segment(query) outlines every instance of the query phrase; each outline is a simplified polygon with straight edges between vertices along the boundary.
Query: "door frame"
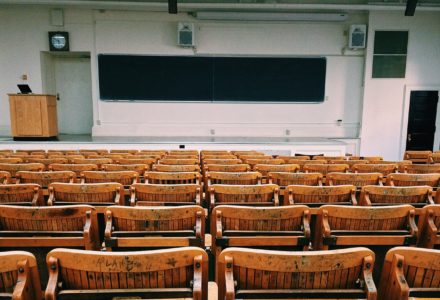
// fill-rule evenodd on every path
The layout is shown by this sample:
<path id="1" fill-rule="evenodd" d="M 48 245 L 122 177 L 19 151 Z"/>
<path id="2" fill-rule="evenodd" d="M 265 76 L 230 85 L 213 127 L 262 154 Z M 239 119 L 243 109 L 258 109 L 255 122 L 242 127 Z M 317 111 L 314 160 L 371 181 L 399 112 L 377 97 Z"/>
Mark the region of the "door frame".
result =
<path id="1" fill-rule="evenodd" d="M 436 91 L 440 94 L 440 86 L 432 85 L 405 85 L 404 92 L 403 106 L 402 113 L 401 131 L 400 144 L 400 151 L 399 156 L 403 159 L 406 148 L 406 141 L 407 137 L 409 113 L 410 105 L 410 97 L 412 91 Z M 439 131 L 439 126 L 436 126 L 436 130 L 434 136 L 434 146 L 433 150 L 438 149 L 440 141 L 440 136 L 438 135 Z M 437 107 L 436 124 L 440 122 L 440 102 Z"/>

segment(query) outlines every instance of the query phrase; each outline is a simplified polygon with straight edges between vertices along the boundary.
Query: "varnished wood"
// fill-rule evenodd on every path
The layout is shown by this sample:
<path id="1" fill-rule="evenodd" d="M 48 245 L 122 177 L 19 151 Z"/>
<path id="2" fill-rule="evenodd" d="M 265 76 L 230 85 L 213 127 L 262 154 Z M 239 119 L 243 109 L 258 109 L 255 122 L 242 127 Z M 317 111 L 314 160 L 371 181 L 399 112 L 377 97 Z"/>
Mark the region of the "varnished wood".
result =
<path id="1" fill-rule="evenodd" d="M 159 161 L 159 164 L 168 165 L 197 165 L 199 164 L 199 160 L 197 159 L 177 159 L 169 158 L 171 159 L 165 158 L 164 158 Z"/>
<path id="2" fill-rule="evenodd" d="M 377 294 L 372 275 L 375 256 L 373 252 L 366 248 L 355 248 L 340 250 L 295 252 L 285 251 L 277 251 L 237 248 L 228 248 L 220 254 L 217 264 L 218 288 L 218 299 L 240 299 L 240 295 L 245 295 L 250 298 L 314 298 L 319 294 L 324 295 L 328 299 L 377 299 Z"/>
<path id="3" fill-rule="evenodd" d="M 208 172 L 205 174 L 206 178 L 206 184 L 208 187 L 214 184 L 235 185 L 252 185 L 261 184 L 262 175 L 258 172 Z"/>
<path id="4" fill-rule="evenodd" d="M 113 162 L 113 160 L 109 158 L 100 158 L 96 159 L 74 159 L 73 162 L 75 164 L 93 164 L 97 165 L 100 170 L 103 164 L 112 164 Z"/>
<path id="5" fill-rule="evenodd" d="M 11 176 L 9 172 L 5 171 L 0 171 L 0 184 L 8 184 L 10 182 Z"/>
<path id="6" fill-rule="evenodd" d="M 323 176 L 321 173 L 298 173 L 276 172 L 270 172 L 268 175 L 269 179 L 269 183 L 278 185 L 283 188 L 289 185 L 303 185 L 318 186 L 322 186 Z"/>
<path id="7" fill-rule="evenodd" d="M 401 173 L 405 172 L 405 166 L 413 164 L 412 163 L 412 162 L 408 160 L 404 160 L 400 161 L 369 161 L 369 164 L 373 164 L 377 163 L 382 164 L 394 164 L 398 166 L 398 171 Z"/>
<path id="8" fill-rule="evenodd" d="M 145 172 L 149 170 L 150 170 L 149 166 L 144 164 L 105 164 L 101 166 L 101 167 L 103 171 L 111 172 L 114 171 L 132 171 L 137 172 L 139 177 L 143 177 Z"/>
<path id="9" fill-rule="evenodd" d="M 150 184 L 196 184 L 201 185 L 200 181 L 201 175 L 197 172 L 146 172 L 144 176 L 145 178 L 145 183 Z"/>
<path id="10" fill-rule="evenodd" d="M 303 204 L 316 207 L 326 204 L 334 204 L 357 205 L 356 194 L 356 190 L 355 186 L 351 185 L 329 186 L 312 186 L 290 185 L 286 187 L 284 194 L 284 205 L 292 205 Z"/>
<path id="11" fill-rule="evenodd" d="M 285 172 L 292 173 L 299 172 L 300 168 L 300 166 L 296 164 L 284 164 L 280 165 L 268 164 L 256 164 L 258 165 L 254 165 L 254 171 L 259 172 L 261 173 L 263 177 L 267 177 L 269 172 Z"/>
<path id="12" fill-rule="evenodd" d="M 424 165 L 416 164 L 412 164 L 410 165 L 406 165 L 404 169 L 405 169 L 405 173 L 416 174 L 423 174 L 436 173 L 440 173 L 440 164 L 430 164 Z"/>
<path id="13" fill-rule="evenodd" d="M 76 176 L 80 177 L 82 172 L 87 171 L 94 171 L 98 170 L 98 166 L 95 164 L 53 164 L 49 165 L 49 170 L 52 171 L 70 171 L 75 172 Z"/>
<path id="14" fill-rule="evenodd" d="M 79 247 L 91 250 L 98 250 L 100 246 L 99 241 L 96 212 L 93 207 L 85 205 L 75 205 L 51 207 L 19 207 L 0 205 L 0 247 L 5 248 L 29 247 L 33 248 L 44 247 Z"/>
<path id="15" fill-rule="evenodd" d="M 42 171 L 45 167 L 43 164 L 39 163 L 33 163 L 13 164 L 4 164 L 0 163 L 0 171 L 6 171 L 10 173 L 11 177 L 15 177 L 17 172 L 22 171 Z"/>
<path id="16" fill-rule="evenodd" d="M 45 294 L 45 299 L 49 300 L 68 297 L 73 298 L 81 295 L 80 291 L 87 293 L 87 299 L 107 299 L 117 296 L 124 298 L 132 298 L 136 296 L 142 298 L 172 298 L 183 297 L 189 297 L 200 300 L 207 300 L 208 266 L 208 258 L 206 253 L 203 249 L 194 247 L 184 247 L 172 249 L 129 252 L 101 252 L 81 250 L 57 249 L 51 251 L 47 257 L 47 263 L 50 274 L 48 285 Z"/>
<path id="17" fill-rule="evenodd" d="M 440 205 L 427 205 L 421 210 L 418 223 L 418 227 L 420 231 L 420 234 L 418 244 L 419 247 L 428 248 L 440 247 Z"/>
<path id="18" fill-rule="evenodd" d="M 16 173 L 16 184 L 29 183 L 39 184 L 43 188 L 47 188 L 50 184 L 55 182 L 70 183 L 74 183 L 76 176 L 75 172 L 69 171 L 60 171 L 38 172 L 24 171 L 20 171 Z"/>
<path id="19" fill-rule="evenodd" d="M 0 186 L 0 204 L 16 205 L 37 206 L 45 205 L 44 204 L 43 192 L 41 188 L 38 184 L 5 184 Z"/>
<path id="20" fill-rule="evenodd" d="M 428 204 L 434 204 L 434 200 L 432 198 L 432 188 L 428 186 L 399 187 L 389 186 L 371 186 L 370 185 L 362 187 L 360 198 L 360 205 L 367 206 L 406 204 L 410 204 L 416 207 L 422 207 Z"/>
<path id="21" fill-rule="evenodd" d="M 211 210 L 216 206 L 225 204 L 234 205 L 264 206 L 279 206 L 279 187 L 273 184 L 251 185 L 223 185 L 217 184 L 209 187 L 209 206 Z"/>
<path id="22" fill-rule="evenodd" d="M 415 208 L 409 205 L 378 207 L 345 206 L 325 205 L 319 208 L 317 214 L 317 224 L 316 224 L 314 249 L 328 250 L 329 248 L 341 246 L 347 247 L 354 246 L 385 246 L 416 245 L 418 232 L 415 222 Z"/>
<path id="23" fill-rule="evenodd" d="M 169 165 L 155 164 L 157 165 L 153 165 L 153 171 L 162 172 L 196 172 L 200 173 L 201 169 L 199 165 Z"/>
<path id="24" fill-rule="evenodd" d="M 112 153 L 116 153 L 114 154 L 119 153 L 117 154 L 124 153 L 135 154 L 139 153 L 139 150 L 135 149 L 113 149 L 108 152 Z"/>
<path id="25" fill-rule="evenodd" d="M 219 158 L 213 159 L 205 159 L 207 158 L 203 159 L 203 164 L 214 164 L 227 165 L 242 164 L 242 160 L 235 158 L 223 158 L 217 159 Z"/>
<path id="26" fill-rule="evenodd" d="M 157 162 L 157 159 L 155 158 L 123 158 L 125 159 L 121 159 L 117 160 L 119 164 L 143 164 L 148 165 L 151 170 L 153 164 Z"/>
<path id="27" fill-rule="evenodd" d="M 305 164 L 303 168 L 304 172 L 309 173 L 320 173 L 324 176 L 331 172 L 346 172 L 350 169 L 348 164 Z"/>
<path id="28" fill-rule="evenodd" d="M 4 252 L 0 252 L 0 279 L 1 277 L 0 293 L 5 299 L 22 300 L 42 300 L 42 294 L 40 280 L 37 263 L 35 256 L 28 252 L 22 251 L 8 251 Z"/>
<path id="29" fill-rule="evenodd" d="M 134 171 L 85 171 L 81 173 L 81 183 L 104 183 L 115 182 L 125 186 L 129 186 L 138 182 L 139 180 L 139 174 Z"/>
<path id="30" fill-rule="evenodd" d="M 235 164 L 231 165 L 211 164 L 206 164 L 204 165 L 205 171 L 204 169 L 205 173 L 208 172 L 246 172 L 250 170 L 250 166 L 247 164 Z"/>
<path id="31" fill-rule="evenodd" d="M 42 158 L 44 159 L 38 158 L 28 158 L 27 161 L 29 163 L 40 163 L 44 165 L 45 166 L 44 170 L 49 170 L 49 168 L 48 168 L 50 164 L 66 164 L 69 162 L 67 158 Z"/>
<path id="32" fill-rule="evenodd" d="M 343 161 L 347 161 L 348 159 L 348 157 L 344 156 L 327 156 L 317 155 L 319 156 L 314 156 L 313 155 L 312 160 L 326 160 L 328 162 L 336 160 Z"/>
<path id="33" fill-rule="evenodd" d="M 407 297 L 420 297 L 420 299 L 438 298 L 440 294 L 440 252 L 436 250 L 411 247 L 396 247 L 387 252 L 381 275 L 379 290 L 379 295 L 380 299 L 395 300 L 410 299 Z"/>
<path id="34" fill-rule="evenodd" d="M 255 169 L 255 165 L 261 164 L 280 165 L 281 165 L 285 163 L 284 160 L 280 159 L 268 158 L 256 158 L 252 159 L 242 159 L 244 163 L 250 165 L 251 169 Z"/>
<path id="35" fill-rule="evenodd" d="M 405 151 L 404 158 L 405 160 L 409 160 L 415 163 L 429 163 L 429 159 L 432 154 L 432 151 Z"/>
<path id="36" fill-rule="evenodd" d="M 425 185 L 433 187 L 438 187 L 440 183 L 440 173 L 426 174 L 418 174 L 396 173 L 392 173 L 387 176 L 386 185 L 391 186 L 418 186 Z"/>
<path id="37" fill-rule="evenodd" d="M 130 189 L 130 206 L 139 205 L 144 205 L 142 206 L 151 205 L 186 205 L 190 204 L 201 205 L 202 195 L 201 186 L 197 184 L 133 184 Z"/>
<path id="38" fill-rule="evenodd" d="M 349 166 L 349 170 L 353 171 L 353 166 L 357 164 L 367 164 L 370 162 L 366 160 L 358 160 L 350 159 L 348 160 L 329 160 L 328 162 L 331 164 L 344 164 Z"/>
<path id="39" fill-rule="evenodd" d="M 309 160 L 312 158 L 309 156 L 303 155 L 305 156 L 277 156 L 278 159 L 282 159 L 286 162 L 284 163 L 288 163 L 288 161 L 293 160 Z"/>
<path id="40" fill-rule="evenodd" d="M 7 164 L 15 164 L 24 163 L 24 159 L 23 158 L 15 157 L 2 158 L 4 157 L 0 158 L 0 164 L 6 163 Z"/>
<path id="41" fill-rule="evenodd" d="M 356 164 L 352 166 L 352 168 L 353 172 L 358 173 L 380 173 L 385 177 L 389 175 L 391 173 L 395 173 L 398 169 L 398 165 L 390 164 Z"/>
<path id="42" fill-rule="evenodd" d="M 383 185 L 383 177 L 381 173 L 327 173 L 326 184 L 330 186 L 337 185 L 347 185 L 347 184 L 356 186 L 356 188 L 360 188 L 366 185 Z"/>
<path id="43" fill-rule="evenodd" d="M 106 215 L 105 242 L 106 250 L 111 251 L 122 249 L 138 248 L 142 247 L 149 248 L 165 248 L 187 246 L 193 246 L 204 247 L 205 225 L 205 211 L 201 206 L 192 205 L 190 206 L 168 207 L 129 207 L 115 206 L 107 208 Z"/>
<path id="44" fill-rule="evenodd" d="M 383 159 L 383 157 L 381 156 L 351 156 L 350 155 L 349 160 L 365 160 L 370 162 L 371 161 L 377 161 L 379 164 Z"/>
<path id="45" fill-rule="evenodd" d="M 285 159 L 285 164 L 296 164 L 300 166 L 300 171 L 304 171 L 304 167 L 305 165 L 314 164 L 325 164 L 328 162 L 325 160 L 300 160 L 295 157 L 292 159 Z"/>
<path id="46" fill-rule="evenodd" d="M 429 163 L 433 164 L 436 163 L 440 163 L 440 153 L 438 152 L 436 153 L 432 153 L 432 155 L 430 155 L 429 159 Z"/>

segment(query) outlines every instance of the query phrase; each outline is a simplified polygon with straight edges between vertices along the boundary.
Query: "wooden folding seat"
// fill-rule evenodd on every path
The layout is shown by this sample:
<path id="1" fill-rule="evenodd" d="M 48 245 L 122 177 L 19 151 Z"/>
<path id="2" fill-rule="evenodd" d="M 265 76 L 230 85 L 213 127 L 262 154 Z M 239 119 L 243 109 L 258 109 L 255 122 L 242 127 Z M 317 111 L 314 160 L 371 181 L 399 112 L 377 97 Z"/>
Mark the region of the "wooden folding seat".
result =
<path id="1" fill-rule="evenodd" d="M 210 210 L 219 205 L 236 205 L 259 206 L 279 206 L 279 188 L 277 185 L 269 184 L 264 184 L 260 185 L 213 185 L 209 187 L 209 206 Z"/>
<path id="2" fill-rule="evenodd" d="M 82 159 L 86 158 L 82 155 L 76 154 L 78 155 L 53 155 L 49 154 L 48 157 L 50 159 L 61 159 L 59 158 L 67 159 L 68 161 L 68 163 L 73 163 L 73 160 L 76 159 Z"/>
<path id="3" fill-rule="evenodd" d="M 77 151 L 81 154 L 86 153 L 103 154 L 107 154 L 110 152 L 106 149 L 80 149 Z"/>
<path id="4" fill-rule="evenodd" d="M 122 185 L 118 183 L 104 183 L 80 184 L 52 183 L 49 187 L 49 198 L 47 203 L 49 206 L 58 205 L 86 204 L 96 206 L 97 212 L 100 213 L 105 211 L 105 207 L 113 205 L 125 205 L 124 193 L 124 189 Z"/>
<path id="5" fill-rule="evenodd" d="M 275 157 L 278 159 L 282 159 L 286 162 L 284 163 L 288 163 L 288 161 L 293 160 L 309 160 L 312 158 L 309 156 L 303 155 L 305 156 L 279 156 Z"/>
<path id="6" fill-rule="evenodd" d="M 212 245 L 216 260 L 221 252 L 221 251 L 229 247 L 245 247 L 283 250 L 308 250 L 311 242 L 310 219 L 309 207 L 305 206 L 265 207 L 243 207 L 228 205 L 221 205 L 214 208 L 212 212 L 211 225 L 211 233 L 213 237 L 213 241 Z"/>
<path id="7" fill-rule="evenodd" d="M 47 257 L 47 265 L 50 275 L 45 294 L 45 299 L 75 299 L 79 300 L 86 299 L 159 299 L 163 298 L 174 299 L 179 298 L 203 300 L 207 300 L 208 276 L 208 256 L 203 249 L 195 247 L 184 247 L 171 249 L 129 252 L 102 252 L 82 250 L 59 249 L 52 250 Z"/>
<path id="8" fill-rule="evenodd" d="M 135 154 L 139 153 L 139 150 L 135 149 L 113 149 L 108 152 L 111 154 L 122 154 L 120 153 L 124 154 L 128 153 L 129 154 Z"/>
<path id="9" fill-rule="evenodd" d="M 85 205 L 75 205 L 51 207 L 24 207 L 0 205 L 0 248 L 22 248 L 73 247 L 79 247 L 90 250 L 98 250 L 100 246 L 99 242 L 97 218 L 95 209 L 91 206 Z"/>
<path id="10" fill-rule="evenodd" d="M 128 157 L 127 156 L 120 154 L 105 154 L 103 155 L 90 155 L 86 158 L 89 159 L 95 159 L 108 158 L 115 162 L 126 157 Z"/>
<path id="11" fill-rule="evenodd" d="M 348 172 L 349 168 L 349 164 L 308 164 L 304 165 L 303 169 L 305 173 L 320 173 L 324 176 L 325 176 L 329 173 L 334 172 Z"/>
<path id="12" fill-rule="evenodd" d="M 101 166 L 104 164 L 112 164 L 113 162 L 113 160 L 109 158 L 100 158 L 96 159 L 74 159 L 73 162 L 75 164 L 93 164 L 98 166 L 98 169 L 101 169 Z"/>
<path id="13" fill-rule="evenodd" d="M 405 172 L 405 167 L 412 164 L 412 162 L 407 160 L 402 160 L 404 161 L 369 161 L 369 164 L 377 164 L 375 163 L 384 164 L 394 164 L 398 166 L 398 172 L 403 173 Z"/>
<path id="14" fill-rule="evenodd" d="M 432 151 L 405 151 L 404 158 L 404 160 L 409 160 L 413 162 L 414 163 L 429 163 L 429 159 L 432 154 Z"/>
<path id="15" fill-rule="evenodd" d="M 30 155 L 41 155 L 45 156 L 47 154 L 45 150 L 29 150 L 26 152 Z"/>
<path id="16" fill-rule="evenodd" d="M 49 165 L 49 170 L 52 171 L 71 171 L 76 173 L 76 177 L 80 177 L 82 172 L 87 171 L 94 171 L 98 170 L 98 166 L 95 164 L 53 164 Z"/>
<path id="17" fill-rule="evenodd" d="M 164 150 L 140 150 L 139 153 L 139 155 L 158 155 L 162 157 L 166 155 L 167 153 L 168 155 L 168 151 Z"/>
<path id="18" fill-rule="evenodd" d="M 229 165 L 238 164 L 242 164 L 242 160 L 235 158 L 231 158 L 229 159 L 203 159 L 202 161 L 204 165 L 207 164 L 212 164 Z"/>
<path id="19" fill-rule="evenodd" d="M 195 172 L 200 173 L 201 169 L 199 165 L 168 165 L 156 164 L 152 166 L 153 171 L 162 172 Z"/>
<path id="20" fill-rule="evenodd" d="M 337 250 L 296 252 L 238 248 L 228 248 L 221 253 L 217 262 L 218 292 L 218 299 L 358 299 L 377 300 L 377 293 L 372 276 L 375 257 L 375 253 L 364 247 Z"/>
<path id="21" fill-rule="evenodd" d="M 331 164 L 343 164 L 348 165 L 350 170 L 352 170 L 353 165 L 360 164 L 368 164 L 369 162 L 365 160 L 329 160 L 328 163 Z"/>
<path id="22" fill-rule="evenodd" d="M 419 237 L 418 246 L 425 248 L 433 248 L 440 249 L 440 205 L 426 205 L 421 211 L 419 217 L 418 223 L 419 233 Z"/>
<path id="23" fill-rule="evenodd" d="M 197 154 L 169 154 L 164 156 L 164 159 L 197 159 L 197 160 L 199 159 L 199 155 Z"/>
<path id="24" fill-rule="evenodd" d="M 0 164 L 6 163 L 7 164 L 17 164 L 22 163 L 24 162 L 23 158 L 15 157 L 10 157 L 6 158 L 0 158 Z"/>
<path id="25" fill-rule="evenodd" d="M 170 155 L 181 155 L 179 154 L 187 155 L 185 154 L 199 155 L 199 151 L 197 150 L 185 150 L 179 149 L 181 150 L 171 150 L 167 153 Z"/>
<path id="26" fill-rule="evenodd" d="M 259 151 L 253 150 L 232 150 L 234 151 L 229 151 L 233 154 L 238 156 L 243 155 L 267 155 L 264 153 Z"/>
<path id="27" fill-rule="evenodd" d="M 387 252 L 381 275 L 379 290 L 379 299 L 394 300 L 419 299 L 439 299 L 440 291 L 440 251 L 436 250 L 411 247 L 396 247 Z"/>
<path id="28" fill-rule="evenodd" d="M 385 177 L 389 175 L 390 173 L 394 173 L 398 170 L 398 166 L 393 164 L 356 164 L 352 166 L 352 171 L 355 173 L 380 173 Z"/>
<path id="29" fill-rule="evenodd" d="M 236 156 L 232 154 L 202 154 L 201 157 L 202 160 L 213 159 L 238 159 L 237 156 Z"/>
<path id="30" fill-rule="evenodd" d="M 130 206 L 147 206 L 168 205 L 172 206 L 179 205 L 191 205 L 189 204 L 201 205 L 202 195 L 201 186 L 197 184 L 133 184 L 130 188 Z"/>
<path id="31" fill-rule="evenodd" d="M 49 149 L 48 151 L 47 149 L 47 154 L 61 154 L 61 155 L 74 153 L 78 153 L 78 151 L 72 150 L 59 150 Z"/>
<path id="32" fill-rule="evenodd" d="M 440 163 L 440 152 L 434 152 L 429 158 L 429 163 L 433 164 L 438 163 Z"/>
<path id="33" fill-rule="evenodd" d="M 89 151 L 80 151 L 79 154 L 84 156 L 85 158 L 89 158 L 90 156 L 101 155 L 97 152 Z"/>
<path id="34" fill-rule="evenodd" d="M 200 185 L 201 183 L 200 179 L 201 179 L 200 173 L 196 172 L 145 172 L 144 176 L 146 184 L 195 184 Z"/>
<path id="35" fill-rule="evenodd" d="M 354 205 L 357 205 L 356 194 L 356 190 L 353 185 L 331 186 L 312 186 L 290 185 L 286 187 L 284 194 L 284 205 L 307 205 L 311 207 L 318 207 L 327 204 Z"/>
<path id="36" fill-rule="evenodd" d="M 348 157 L 344 156 L 333 156 L 317 155 L 319 156 L 314 156 L 313 155 L 312 160 L 326 160 L 328 162 L 335 160 L 340 161 L 344 161 L 348 160 Z"/>
<path id="37" fill-rule="evenodd" d="M 348 184 L 356 186 L 359 190 L 360 188 L 366 185 L 376 185 L 383 186 L 383 177 L 381 173 L 328 173 L 326 179 L 326 184 L 330 186 L 337 185 L 346 185 Z"/>
<path id="38" fill-rule="evenodd" d="M 260 164 L 267 164 L 276 165 L 280 165 L 284 164 L 284 160 L 271 158 L 272 159 L 244 159 L 243 162 L 250 165 L 251 169 L 254 169 L 255 165 Z"/>
<path id="39" fill-rule="evenodd" d="M 254 185 L 261 184 L 262 175 L 258 172 L 207 172 L 205 177 L 206 179 L 206 184 L 208 187 L 214 184 L 235 185 Z"/>
<path id="40" fill-rule="evenodd" d="M 316 225 L 314 249 L 326 250 L 334 248 L 357 246 L 364 246 L 368 247 L 377 246 L 401 246 L 416 245 L 417 241 L 418 230 L 415 221 L 415 208 L 409 205 L 378 207 L 363 207 L 359 206 L 355 207 L 330 205 L 325 205 L 320 207 L 317 213 L 317 221 Z"/>
<path id="41" fill-rule="evenodd" d="M 269 183 L 276 184 L 282 188 L 283 188 L 289 185 L 301 185 L 318 186 L 322 186 L 323 176 L 321 173 L 298 173 L 276 172 L 270 172 L 268 175 Z"/>
<path id="42" fill-rule="evenodd" d="M 285 160 L 285 164 L 296 164 L 300 166 L 300 171 L 303 171 L 304 166 L 310 164 L 325 164 L 328 162 L 324 160 L 304 160 L 292 159 L 288 159 L 290 160 Z"/>
<path id="43" fill-rule="evenodd" d="M 38 300 L 42 300 L 42 293 L 39 273 L 36 259 L 34 255 L 28 252 L 22 251 L 9 251 L 5 252 L 0 252 L 0 278 L 2 278 L 2 283 L 0 286 L 0 298 L 3 299 Z"/>
<path id="44" fill-rule="evenodd" d="M 204 168 L 205 173 L 213 171 L 214 172 L 246 172 L 250 170 L 250 166 L 247 164 L 224 165 L 218 164 L 206 164 L 205 163 Z"/>
<path id="45" fill-rule="evenodd" d="M 137 172 L 139 177 L 143 177 L 145 172 L 151 169 L 150 168 L 149 166 L 144 164 L 105 164 L 101 166 L 101 167 L 103 171 L 111 172 L 114 171 L 132 171 Z"/>
<path id="46" fill-rule="evenodd" d="M 49 170 L 49 165 L 54 164 L 66 164 L 69 162 L 67 158 L 46 158 L 42 159 L 34 158 L 29 158 L 26 160 L 30 163 L 39 163 L 44 165 L 44 170 Z"/>
<path id="47" fill-rule="evenodd" d="M 280 165 L 266 164 L 256 164 L 258 165 L 254 165 L 254 171 L 259 172 L 261 173 L 264 178 L 267 178 L 269 173 L 272 172 L 281 172 L 294 173 L 299 172 L 300 168 L 300 166 L 296 164 L 284 164 Z"/>
<path id="48" fill-rule="evenodd" d="M 25 153 L 12 153 L 10 154 L 6 157 L 14 158 L 14 157 L 18 158 L 22 158 L 23 160 L 27 160 L 25 159 L 30 156 L 29 154 Z"/>
<path id="49" fill-rule="evenodd" d="M 4 184 L 0 186 L 0 204 L 7 205 L 33 206 L 40 206 L 44 205 L 44 201 L 43 192 L 40 186 L 36 184 L 19 184 L 21 185 L 13 184 Z"/>
<path id="50" fill-rule="evenodd" d="M 43 188 L 47 188 L 50 184 L 55 182 L 70 183 L 74 183 L 76 176 L 75 172 L 69 171 L 56 171 L 38 172 L 24 171 L 20 171 L 16 173 L 16 184 L 29 183 L 39 184 Z"/>
<path id="51" fill-rule="evenodd" d="M 356 160 L 373 161 L 377 161 L 379 164 L 383 159 L 383 157 L 381 156 L 348 156 L 349 160 Z"/>
<path id="52" fill-rule="evenodd" d="M 119 183 L 124 186 L 129 186 L 138 182 L 139 180 L 139 174 L 134 171 L 84 171 L 81 175 L 81 183 L 105 183 L 114 182 Z"/>
<path id="53" fill-rule="evenodd" d="M 423 186 L 421 185 L 430 186 L 436 188 L 440 185 L 440 173 L 426 174 L 418 174 L 396 173 L 392 173 L 387 176 L 386 185 L 391 186 Z"/>
<path id="54" fill-rule="evenodd" d="M 193 205 L 189 206 L 169 207 L 127 207 L 117 206 L 109 207 L 106 212 L 106 223 L 104 244 L 107 251 L 124 251 L 151 248 L 168 248 L 190 246 L 194 246 L 204 248 L 205 224 L 205 210 L 200 206 Z"/>
<path id="55" fill-rule="evenodd" d="M 417 208 L 423 207 L 428 204 L 434 204 L 434 201 L 432 197 L 432 188 L 428 186 L 397 187 L 391 186 L 363 186 L 361 192 L 359 204 L 363 206 L 374 206 L 404 204 L 410 204 Z"/>
<path id="56" fill-rule="evenodd" d="M 45 167 L 44 165 L 40 163 L 36 163 L 10 164 L 6 164 L 0 163 L 0 171 L 6 171 L 10 173 L 12 178 L 15 178 L 17 172 L 22 171 L 43 171 Z"/>
<path id="57" fill-rule="evenodd" d="M 405 173 L 416 174 L 423 174 L 436 173 L 440 173 L 440 164 L 428 164 L 424 165 L 416 164 L 412 164 L 410 165 L 406 165 L 405 168 Z"/>
<path id="58" fill-rule="evenodd" d="M 199 164 L 199 160 L 197 159 L 172 159 L 164 158 L 159 161 L 159 164 L 168 165 L 197 165 Z"/>
<path id="59" fill-rule="evenodd" d="M 8 184 L 10 181 L 11 176 L 9 172 L 5 171 L 0 171 L 0 184 Z"/>
<path id="60" fill-rule="evenodd" d="M 155 155 L 147 155 L 135 154 L 137 155 L 132 155 L 129 157 L 126 158 L 133 159 L 155 159 L 153 160 L 158 161 L 162 156 L 157 154 Z"/>
<path id="61" fill-rule="evenodd" d="M 157 159 L 153 158 L 147 158 L 149 159 L 141 158 L 124 158 L 122 159 L 117 160 L 118 164 L 127 164 L 125 165 L 132 164 L 141 164 L 148 165 L 150 169 L 153 167 L 151 166 L 157 162 Z"/>

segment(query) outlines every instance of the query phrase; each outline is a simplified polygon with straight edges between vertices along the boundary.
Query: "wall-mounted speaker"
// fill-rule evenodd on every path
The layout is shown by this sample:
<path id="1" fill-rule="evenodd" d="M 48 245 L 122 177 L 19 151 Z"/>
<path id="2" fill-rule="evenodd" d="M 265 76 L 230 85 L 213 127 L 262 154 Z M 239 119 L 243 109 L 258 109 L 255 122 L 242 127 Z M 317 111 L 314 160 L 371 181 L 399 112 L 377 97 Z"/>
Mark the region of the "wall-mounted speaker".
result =
<path id="1" fill-rule="evenodd" d="M 366 47 L 367 26 L 367 25 L 363 24 L 361 25 L 352 25 L 350 26 L 349 35 L 349 44 L 348 48 L 354 50 L 367 48 Z"/>
<path id="2" fill-rule="evenodd" d="M 181 22 L 179 23 L 178 24 L 178 40 L 177 42 L 179 46 L 184 47 L 193 47 L 196 45 L 195 44 L 194 23 L 185 23 Z"/>

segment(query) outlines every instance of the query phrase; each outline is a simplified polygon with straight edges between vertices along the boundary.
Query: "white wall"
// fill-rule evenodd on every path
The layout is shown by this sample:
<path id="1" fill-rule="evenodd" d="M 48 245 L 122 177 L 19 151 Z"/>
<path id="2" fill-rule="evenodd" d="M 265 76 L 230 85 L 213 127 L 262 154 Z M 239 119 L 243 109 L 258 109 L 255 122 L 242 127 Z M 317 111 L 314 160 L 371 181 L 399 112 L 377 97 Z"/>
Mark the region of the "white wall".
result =
<path id="1" fill-rule="evenodd" d="M 402 154 L 400 150 L 401 140 L 401 131 L 406 129 L 403 122 L 405 87 L 412 86 L 440 86 L 440 13 L 416 12 L 415 17 L 403 17 L 401 13 L 371 12 L 369 16 L 369 40 L 366 58 L 365 79 L 365 86 L 361 138 L 361 155 L 381 155 L 390 160 L 402 159 Z M 406 77 L 401 79 L 372 79 L 373 36 L 375 30 L 409 30 L 407 63 L 406 68 Z M 439 149 L 438 143 L 434 148 Z"/>
<path id="2" fill-rule="evenodd" d="M 65 9 L 65 27 L 50 27 L 49 9 L 44 8 L 8 7 L 0 7 L 0 33 L 2 37 L 0 61 L 2 69 L 0 76 L 0 134 L 9 134 L 9 114 L 6 94 L 15 91 L 21 74 L 29 74 L 29 83 L 35 92 L 42 92 L 42 71 L 41 64 L 46 61 L 44 54 L 40 60 L 40 51 L 48 51 L 47 30 L 65 30 L 69 32 L 71 41 L 71 51 L 91 51 L 94 111 L 93 134 L 98 136 L 113 135 L 161 135 L 177 136 L 184 135 L 207 136 L 214 128 L 216 136 L 284 136 L 288 129 L 291 136 L 307 136 L 355 138 L 359 133 L 362 97 L 362 84 L 364 61 L 363 52 L 349 52 L 342 54 L 347 42 L 346 32 L 350 23 L 364 23 L 368 20 L 365 14 L 351 14 L 348 23 L 277 23 L 248 23 L 198 22 L 185 14 L 175 16 L 164 13 L 101 11 Z M 326 103 L 318 104 L 266 104 L 161 103 L 120 103 L 99 101 L 99 96 L 96 55 L 100 53 L 153 54 L 170 55 L 254 55 L 291 56 L 314 55 L 327 57 Z M 183 49 L 176 46 L 176 23 L 183 20 L 195 21 L 197 29 L 197 46 L 196 53 L 189 49 Z M 26 34 L 26 38 L 22 40 L 17 36 Z M 338 119 L 343 120 L 341 125 L 336 124 Z"/>

